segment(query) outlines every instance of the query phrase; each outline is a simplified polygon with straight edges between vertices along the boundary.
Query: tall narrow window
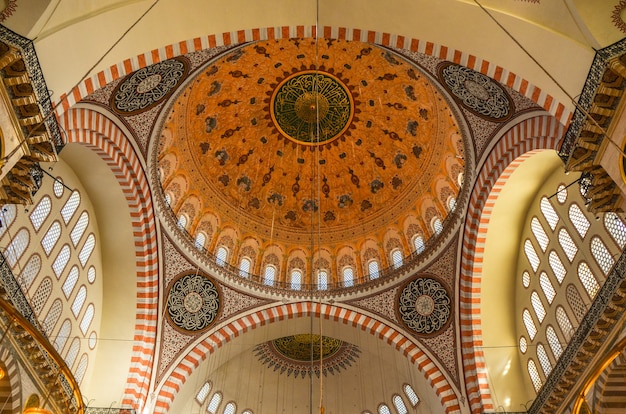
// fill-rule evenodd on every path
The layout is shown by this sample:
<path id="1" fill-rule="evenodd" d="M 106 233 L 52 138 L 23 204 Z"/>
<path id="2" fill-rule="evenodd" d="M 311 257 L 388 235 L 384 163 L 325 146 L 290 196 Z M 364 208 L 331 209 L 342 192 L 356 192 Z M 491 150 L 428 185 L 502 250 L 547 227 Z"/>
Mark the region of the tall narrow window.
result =
<path id="1" fill-rule="evenodd" d="M 455 210 L 456 205 L 456 201 L 455 197 L 449 197 L 447 203 L 449 211 L 452 212 Z"/>
<path id="2" fill-rule="evenodd" d="M 37 289 L 30 300 L 32 309 L 36 316 L 39 316 L 43 308 L 50 296 L 52 289 L 52 282 L 50 278 L 46 276 L 39 285 Z"/>
<path id="3" fill-rule="evenodd" d="M 532 305 L 538 320 L 539 320 L 540 325 L 542 323 L 546 315 L 546 312 L 542 302 L 539 296 L 536 291 L 533 291 L 531 295 L 531 303 Z"/>
<path id="4" fill-rule="evenodd" d="M 317 286 L 318 290 L 327 290 L 328 288 L 328 273 L 324 270 L 320 270 L 319 272 L 318 270 L 317 281 Z"/>
<path id="5" fill-rule="evenodd" d="M 549 225 L 552 230 L 555 230 L 557 223 L 558 225 L 559 218 L 556 212 L 550 203 L 550 202 L 546 197 L 542 197 L 540 204 L 540 209 L 545 218 Z"/>
<path id="6" fill-rule="evenodd" d="M 568 193 L 566 186 L 562 184 L 560 184 L 557 189 L 557 200 L 560 204 L 564 204 L 567 199 Z"/>
<path id="7" fill-rule="evenodd" d="M 531 359 L 528 362 L 528 372 L 536 392 L 539 392 L 542 386 L 542 382 L 537 369 L 535 362 Z"/>
<path id="8" fill-rule="evenodd" d="M 609 233 L 621 250 L 626 246 L 626 226 L 621 218 L 615 213 L 609 212 L 604 215 L 604 224 Z"/>
<path id="9" fill-rule="evenodd" d="M 608 275 L 613 266 L 615 262 L 603 241 L 599 237 L 595 236 L 591 240 L 591 251 L 593 256 L 597 263 L 600 267 L 605 275 Z"/>
<path id="10" fill-rule="evenodd" d="M 209 394 L 211 389 L 211 385 L 209 382 L 205 382 L 196 395 L 195 399 L 199 404 L 203 404 Z"/>
<path id="11" fill-rule="evenodd" d="M 94 317 L 95 309 L 93 304 L 89 304 L 82 319 L 80 323 L 80 328 L 83 335 L 87 335 L 86 334 L 92 321 Z"/>
<path id="12" fill-rule="evenodd" d="M 419 399 L 416 393 L 412 387 L 408 384 L 404 384 L 403 389 L 403 390 L 409 401 L 412 407 L 416 407 L 420 400 Z"/>
<path id="13" fill-rule="evenodd" d="M 413 238 L 413 242 L 414 248 L 415 250 L 418 254 L 423 252 L 425 250 L 425 246 L 423 238 L 420 236 L 418 235 Z"/>
<path id="14" fill-rule="evenodd" d="M 578 291 L 574 285 L 571 284 L 566 287 L 566 295 L 567 301 L 574 314 L 578 321 L 581 322 L 586 314 L 588 310 L 580 295 Z"/>
<path id="15" fill-rule="evenodd" d="M 35 230 L 38 231 L 49 214 L 51 209 L 51 200 L 49 196 L 44 196 L 39 202 L 35 208 L 30 215 L 30 220 Z"/>
<path id="16" fill-rule="evenodd" d="M 216 256 L 216 263 L 220 266 L 224 267 L 226 263 L 228 258 L 228 251 L 225 247 L 221 246 L 217 249 Z"/>
<path id="17" fill-rule="evenodd" d="M 403 263 L 403 259 L 402 252 L 398 249 L 394 249 L 391 253 L 391 257 L 394 269 L 395 268 L 399 268 Z"/>
<path id="18" fill-rule="evenodd" d="M 376 260 L 372 260 L 368 262 L 368 270 L 370 279 L 377 279 L 379 276 L 379 266 L 377 261 Z"/>
<path id="19" fill-rule="evenodd" d="M 302 285 L 302 273 L 299 269 L 295 269 L 291 271 L 290 281 L 290 285 L 292 290 L 300 290 Z"/>
<path id="20" fill-rule="evenodd" d="M 224 407 L 223 414 L 235 414 L 236 410 L 236 406 L 234 402 L 230 402 Z"/>
<path id="21" fill-rule="evenodd" d="M 71 251 L 69 245 L 65 244 L 59 252 L 52 265 L 52 267 L 57 279 L 59 279 L 64 270 L 68 263 L 71 255 Z"/>
<path id="22" fill-rule="evenodd" d="M 531 277 L 529 273 L 530 272 L 524 271 L 522 275 L 522 283 L 525 288 L 527 288 L 530 286 L 531 278 Z"/>
<path id="23" fill-rule="evenodd" d="M 443 230 L 443 225 L 440 218 L 436 217 L 432 220 L 431 226 L 435 234 L 440 235 Z"/>
<path id="24" fill-rule="evenodd" d="M 75 337 L 71 343 L 66 356 L 64 358 L 67 366 L 71 369 L 73 364 L 75 361 L 80 349 L 80 341 L 78 337 Z"/>
<path id="25" fill-rule="evenodd" d="M 590 226 L 590 222 L 577 204 L 571 204 L 569 208 L 569 217 L 575 228 L 578 233 L 583 240 Z"/>
<path id="26" fill-rule="evenodd" d="M 550 266 L 556 277 L 559 284 L 562 284 L 566 274 L 566 271 L 558 255 L 555 251 L 551 251 L 549 255 L 549 262 Z"/>
<path id="27" fill-rule="evenodd" d="M 71 330 L 71 323 L 69 319 L 65 319 L 59 330 L 55 339 L 54 340 L 54 347 L 57 352 L 61 353 L 69 337 Z"/>
<path id="28" fill-rule="evenodd" d="M 580 262 L 578 266 L 578 276 L 583 286 L 591 299 L 593 300 L 598 292 L 600 288 L 599 284 L 596 278 L 588 266 L 585 262 Z"/>
<path id="29" fill-rule="evenodd" d="M 80 204 L 80 192 L 74 191 L 69 198 L 61 210 L 61 215 L 63 219 L 65 224 L 67 225 L 75 213 L 77 209 Z"/>
<path id="30" fill-rule="evenodd" d="M 537 332 L 537 330 L 529 310 L 528 309 L 524 309 L 523 314 L 523 321 L 525 325 L 527 331 L 532 342 Z"/>
<path id="31" fill-rule="evenodd" d="M 251 262 L 249 258 L 245 257 L 243 257 L 240 262 L 239 271 L 239 275 L 244 278 L 248 278 L 250 275 L 251 266 Z"/>
<path id="32" fill-rule="evenodd" d="M 56 197 L 59 198 L 63 195 L 64 191 L 64 187 L 62 181 L 60 177 L 56 177 L 54 180 L 53 189 L 53 191 Z"/>
<path id="33" fill-rule="evenodd" d="M 557 322 L 561 331 L 567 342 L 570 340 L 574 332 L 574 329 L 570 320 L 565 310 L 561 305 L 556 308 L 556 314 Z"/>
<path id="34" fill-rule="evenodd" d="M 183 214 L 181 214 L 178 219 L 177 224 L 177 225 L 179 229 L 186 229 L 187 221 L 187 217 Z"/>
<path id="35" fill-rule="evenodd" d="M 408 410 L 404 401 L 400 395 L 395 394 L 392 400 L 395 408 L 398 414 L 408 414 Z"/>
<path id="36" fill-rule="evenodd" d="M 527 238 L 524 244 L 524 249 L 526 256 L 534 271 L 536 272 L 539 266 L 540 262 L 539 258 L 530 240 L 528 239 Z"/>
<path id="37" fill-rule="evenodd" d="M 275 282 L 276 269 L 273 265 L 268 265 L 265 267 L 264 278 L 263 280 L 265 285 L 269 286 L 273 286 Z"/>
<path id="38" fill-rule="evenodd" d="M 378 408 L 378 413 L 381 414 L 391 414 L 391 412 L 389 408 L 386 404 L 380 404 Z"/>
<path id="39" fill-rule="evenodd" d="M 60 237 L 61 233 L 61 227 L 59 221 L 54 221 L 44 236 L 41 240 L 41 244 L 47 256 L 49 256 L 52 250 L 58 241 Z"/>
<path id="40" fill-rule="evenodd" d="M 537 218 L 538 217 L 533 217 L 531 221 L 531 229 L 540 246 L 541 250 L 545 252 L 549 243 L 549 239 L 543 227 Z"/>
<path id="41" fill-rule="evenodd" d="M 348 266 L 347 266 L 345 267 L 344 267 L 342 272 L 343 274 L 343 279 L 344 287 L 350 287 L 354 286 L 354 273 L 352 267 Z"/>
<path id="42" fill-rule="evenodd" d="M 0 223 L 2 223 L 2 227 L 0 227 L 0 236 L 3 235 L 6 230 L 10 227 L 14 220 L 16 216 L 17 210 L 15 205 L 10 204 L 3 206 L 0 210 Z"/>
<path id="43" fill-rule="evenodd" d="M 563 349 L 555 330 L 552 326 L 547 326 L 546 331 L 546 336 L 551 349 L 554 356 L 557 361 L 559 359 L 563 351 Z"/>
<path id="44" fill-rule="evenodd" d="M 540 277 L 540 285 L 545 296 L 549 304 L 553 304 L 552 303 L 556 295 L 556 292 L 548 276 L 545 272 L 541 272 Z"/>
<path id="45" fill-rule="evenodd" d="M 196 236 L 195 243 L 195 247 L 200 250 L 200 249 L 204 248 L 205 243 L 206 241 L 206 237 L 204 233 L 203 232 L 199 232 Z"/>
<path id="46" fill-rule="evenodd" d="M 80 385 L 81 384 L 83 379 L 86 372 L 88 362 L 88 358 L 87 354 L 83 354 L 80 359 L 77 367 L 75 371 L 75 378 L 76 382 Z"/>
<path id="47" fill-rule="evenodd" d="M 90 233 L 86 240 L 84 245 L 80 252 L 78 257 L 80 262 L 83 267 L 85 266 L 93 251 L 95 246 L 95 237 L 93 233 Z"/>
<path id="48" fill-rule="evenodd" d="M 60 317 L 62 310 L 62 304 L 61 300 L 57 298 L 53 303 L 48 312 L 44 320 L 42 326 L 43 324 L 44 333 L 49 337 L 54 329 Z"/>
<path id="49" fill-rule="evenodd" d="M 537 346 L 537 356 L 538 358 L 543 371 L 546 377 L 548 377 L 552 369 L 552 366 L 544 347 L 540 342 Z"/>
<path id="50" fill-rule="evenodd" d="M 222 399 L 222 395 L 220 392 L 216 392 L 212 397 L 207 407 L 207 412 L 211 414 L 216 414 Z"/>
<path id="51" fill-rule="evenodd" d="M 71 232 L 70 237 L 73 245 L 75 248 L 78 244 L 86 229 L 89 222 L 89 217 L 87 212 L 83 211 L 80 216 L 77 222 Z"/>
<path id="52" fill-rule="evenodd" d="M 26 292 L 29 290 L 33 282 L 38 275 L 41 269 L 41 257 L 37 254 L 33 254 L 28 260 L 21 273 L 18 279 L 18 281 L 23 291 Z"/>
<path id="53" fill-rule="evenodd" d="M 81 286 L 73 302 L 71 308 L 72 312 L 76 318 L 77 318 L 81 311 L 86 298 L 87 293 L 86 290 L 85 285 Z"/>
<path id="54" fill-rule="evenodd" d="M 560 228 L 558 235 L 558 239 L 561 246 L 570 262 L 572 262 L 578 250 L 578 248 L 572 239 L 569 233 L 565 228 Z"/>

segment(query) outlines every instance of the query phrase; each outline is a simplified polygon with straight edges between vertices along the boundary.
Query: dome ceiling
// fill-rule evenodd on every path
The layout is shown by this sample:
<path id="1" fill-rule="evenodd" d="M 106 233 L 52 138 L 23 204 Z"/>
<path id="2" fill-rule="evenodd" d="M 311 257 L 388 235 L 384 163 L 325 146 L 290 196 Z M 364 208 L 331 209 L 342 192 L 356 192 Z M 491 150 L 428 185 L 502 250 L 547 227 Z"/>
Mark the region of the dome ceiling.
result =
<path id="1" fill-rule="evenodd" d="M 176 215 L 185 215 L 192 236 L 203 231 L 210 239 L 219 227 L 221 232 L 216 243 L 226 247 L 235 266 L 240 261 L 232 258 L 237 246 L 249 246 L 250 255 L 258 256 L 260 251 L 275 250 L 277 258 L 298 250 L 304 262 L 321 246 L 328 262 L 343 249 L 350 249 L 355 259 L 367 239 L 379 247 L 393 237 L 404 257 L 413 250 L 405 248 L 416 234 L 426 240 L 433 234 L 432 219 L 444 220 L 450 209 L 446 201 L 457 197 L 459 190 L 457 176 L 463 169 L 463 141 L 458 125 L 441 91 L 416 64 L 387 49 L 355 41 L 300 39 L 284 39 L 252 43 L 230 50 L 208 64 L 187 83 L 170 105 L 161 131 L 157 157 L 163 189 Z M 148 82 L 164 83 L 153 74 L 135 82 L 138 88 Z M 481 88 L 479 83 L 465 80 L 467 87 Z M 186 66 L 183 61 L 177 74 L 183 73 Z M 288 265 L 279 266 L 279 272 L 285 273 Z"/>

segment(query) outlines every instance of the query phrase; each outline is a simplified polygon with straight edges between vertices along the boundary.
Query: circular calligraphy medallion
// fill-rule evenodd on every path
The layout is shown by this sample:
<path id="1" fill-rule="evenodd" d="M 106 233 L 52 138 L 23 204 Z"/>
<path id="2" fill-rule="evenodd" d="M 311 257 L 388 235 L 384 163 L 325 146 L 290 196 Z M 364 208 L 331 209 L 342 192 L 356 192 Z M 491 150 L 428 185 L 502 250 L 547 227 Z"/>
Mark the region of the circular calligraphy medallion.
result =
<path id="1" fill-rule="evenodd" d="M 512 114 L 512 102 L 510 97 L 499 84 L 487 76 L 463 66 L 450 63 L 440 65 L 439 72 L 443 85 L 447 89 L 466 107 L 474 112 L 478 115 L 494 120 L 501 121 L 508 119 Z"/>
<path id="2" fill-rule="evenodd" d="M 135 72 L 130 76 L 119 84 L 112 95 L 112 107 L 120 113 L 130 114 L 145 110 L 150 107 L 164 100 L 182 81 L 187 74 L 188 70 L 188 64 L 183 59 L 170 59 L 141 69 Z"/>
<path id="3" fill-rule="evenodd" d="M 167 309 L 170 320 L 178 327 L 187 331 L 200 331 L 210 326 L 216 319 L 219 311 L 220 301 L 220 296 L 216 285 L 208 278 L 202 275 L 196 274 L 188 274 L 181 277 L 174 282 L 169 292 L 167 300 Z"/>
<path id="4" fill-rule="evenodd" d="M 316 71 L 305 71 L 295 73 L 282 81 L 275 89 L 272 94 L 270 106 L 271 117 L 276 127 L 284 137 L 301 144 L 310 145 L 325 144 L 340 137 L 349 126 L 353 116 L 354 108 L 352 96 L 346 85 L 336 77 L 328 73 Z"/>
<path id="5" fill-rule="evenodd" d="M 436 333 L 446 326 L 450 318 L 451 312 L 451 300 L 444 286 L 437 280 L 430 278 L 418 278 L 411 281 L 404 287 L 399 296 L 398 301 L 398 310 L 400 318 L 407 327 L 416 333 L 428 335 Z"/>

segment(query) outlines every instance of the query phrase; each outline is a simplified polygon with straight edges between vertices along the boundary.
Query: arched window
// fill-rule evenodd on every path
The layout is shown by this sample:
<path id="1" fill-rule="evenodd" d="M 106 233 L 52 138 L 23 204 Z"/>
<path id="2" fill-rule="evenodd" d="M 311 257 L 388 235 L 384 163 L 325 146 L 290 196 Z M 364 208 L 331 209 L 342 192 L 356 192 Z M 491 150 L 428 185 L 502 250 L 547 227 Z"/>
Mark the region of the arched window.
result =
<path id="1" fill-rule="evenodd" d="M 65 281 L 62 286 L 62 289 L 66 298 L 69 299 L 78 280 L 79 276 L 79 272 L 78 268 L 75 264 L 71 269 Z"/>
<path id="2" fill-rule="evenodd" d="M 60 237 L 61 233 L 61 227 L 59 221 L 54 221 L 44 236 L 41 240 L 41 244 L 47 256 L 49 256 L 52 250 L 58 241 Z"/>
<path id="3" fill-rule="evenodd" d="M 171 195 L 168 193 L 167 192 L 164 196 L 164 200 L 166 204 L 168 207 L 171 206 Z"/>
<path id="4" fill-rule="evenodd" d="M 615 213 L 609 212 L 604 215 L 604 225 L 607 230 L 617 245 L 622 249 L 626 246 L 626 226 L 621 218 Z"/>
<path id="5" fill-rule="evenodd" d="M 575 228 L 578 233 L 583 240 L 590 226 L 590 222 L 589 221 L 578 205 L 573 203 L 569 208 L 569 217 Z"/>
<path id="6" fill-rule="evenodd" d="M 302 285 L 302 271 L 298 269 L 293 269 L 290 276 L 290 286 L 292 290 L 300 290 Z"/>
<path id="7" fill-rule="evenodd" d="M 230 402 L 224 407 L 223 414 L 235 414 L 236 410 L 236 405 L 234 402 Z"/>
<path id="8" fill-rule="evenodd" d="M 18 279 L 18 281 L 23 291 L 26 292 L 29 290 L 33 282 L 38 275 L 40 271 L 41 267 L 41 257 L 37 254 L 33 254 L 28 260 L 22 271 Z"/>
<path id="9" fill-rule="evenodd" d="M 608 275 L 613 266 L 615 262 L 603 241 L 599 237 L 595 236 L 591 240 L 591 251 L 593 256 L 597 263 L 600 267 L 605 275 Z"/>
<path id="10" fill-rule="evenodd" d="M 561 204 L 565 203 L 568 194 L 566 186 L 562 184 L 560 184 L 557 189 L 557 201 Z"/>
<path id="11" fill-rule="evenodd" d="M 532 342 L 537 332 L 537 330 L 531 315 L 528 309 L 524 309 L 523 314 L 523 321 L 525 325 L 527 331 Z"/>
<path id="12" fill-rule="evenodd" d="M 531 278 L 531 277 L 529 273 L 530 272 L 524 271 L 522 275 L 522 283 L 525 288 L 527 288 L 530 286 Z"/>
<path id="13" fill-rule="evenodd" d="M 353 267 L 347 266 L 345 267 L 344 267 L 342 271 L 343 281 L 344 287 L 350 287 L 354 286 L 354 272 L 352 268 Z"/>
<path id="14" fill-rule="evenodd" d="M 403 263 L 403 257 L 402 252 L 398 249 L 393 249 L 390 256 L 394 268 L 399 268 Z"/>
<path id="15" fill-rule="evenodd" d="M 239 275 L 244 278 L 248 278 L 250 274 L 251 265 L 251 261 L 250 259 L 246 257 L 242 257 L 240 262 L 239 271 Z"/>
<path id="16" fill-rule="evenodd" d="M 59 252 L 52 265 L 52 267 L 58 280 L 67 265 L 70 258 L 71 254 L 70 248 L 68 244 L 64 244 Z"/>
<path id="17" fill-rule="evenodd" d="M 90 266 L 87 273 L 87 278 L 89 282 L 90 283 L 94 283 L 96 278 L 96 271 L 94 266 Z"/>
<path id="18" fill-rule="evenodd" d="M 425 249 L 425 244 L 423 239 L 420 235 L 416 235 L 413 239 L 413 245 L 415 250 L 418 254 L 422 253 Z"/>
<path id="19" fill-rule="evenodd" d="M 76 247 L 85 231 L 89 222 L 89 217 L 87 212 L 83 211 L 80 216 L 77 222 L 71 232 L 70 237 L 72 241 L 73 246 Z"/>
<path id="20" fill-rule="evenodd" d="M 206 237 L 204 233 L 203 232 L 199 232 L 196 236 L 195 243 L 195 247 L 200 250 L 205 247 L 204 246 L 206 241 Z"/>
<path id="21" fill-rule="evenodd" d="M 574 285 L 571 284 L 566 287 L 566 295 L 567 301 L 575 316 L 580 323 L 588 311 L 578 291 Z"/>
<path id="22" fill-rule="evenodd" d="M 55 327 L 62 312 L 62 304 L 61 300 L 57 298 L 53 303 L 48 312 L 43 322 L 43 327 L 44 333 L 48 336 L 50 336 Z"/>
<path id="23" fill-rule="evenodd" d="M 540 325 L 542 323 L 546 315 L 546 312 L 542 302 L 539 296 L 536 291 L 533 291 L 531 295 L 531 303 L 532 305 L 538 320 L 539 320 Z"/>
<path id="24" fill-rule="evenodd" d="M 92 321 L 94 317 L 95 309 L 93 304 L 89 304 L 82 319 L 80 323 L 80 328 L 83 335 L 87 335 L 86 334 Z"/>
<path id="25" fill-rule="evenodd" d="M 61 215 L 63 218 L 65 224 L 67 225 L 75 213 L 77 209 L 80 204 L 81 199 L 79 191 L 74 191 L 69 198 L 61 210 Z"/>
<path id="26" fill-rule="evenodd" d="M 455 197 L 451 196 L 450 196 L 447 201 L 447 207 L 448 205 L 449 212 L 453 212 L 455 209 L 456 205 L 456 201 Z"/>
<path id="27" fill-rule="evenodd" d="M 396 394 L 394 394 L 392 400 L 393 404 L 398 414 L 408 414 L 408 410 L 404 401 L 400 395 Z"/>
<path id="28" fill-rule="evenodd" d="M 551 349 L 556 361 L 559 359 L 563 351 L 563 349 L 555 330 L 552 326 L 548 325 L 546 329 L 546 336 Z"/>
<path id="29" fill-rule="evenodd" d="M 71 308 L 72 312 L 76 318 L 77 318 L 81 311 L 86 298 L 87 290 L 86 292 L 86 288 L 83 284 L 79 290 L 72 304 Z"/>
<path id="30" fill-rule="evenodd" d="M 558 235 L 558 239 L 561 246 L 570 262 L 573 262 L 575 256 L 578 250 L 578 248 L 572 239 L 569 233 L 565 228 L 560 228 Z"/>
<path id="31" fill-rule="evenodd" d="M 552 366 L 544 347 L 540 342 L 537 346 L 537 356 L 538 358 L 543 371 L 546 377 L 548 377 L 552 369 Z"/>
<path id="32" fill-rule="evenodd" d="M 540 285 L 545 296 L 549 304 L 553 304 L 552 303 L 556 295 L 556 292 L 548 276 L 545 272 L 541 272 L 540 277 Z"/>
<path id="33" fill-rule="evenodd" d="M 30 215 L 30 220 L 35 230 L 38 231 L 49 214 L 51 209 L 51 200 L 49 196 L 44 196 L 39 202 L 35 208 Z"/>
<path id="34" fill-rule="evenodd" d="M 205 382 L 196 395 L 195 400 L 201 405 L 202 405 L 208 396 L 210 392 L 211 388 L 211 383 L 207 382 Z"/>
<path id="35" fill-rule="evenodd" d="M 599 284 L 596 278 L 588 266 L 585 262 L 580 262 L 578 266 L 578 276 L 583 286 L 591 299 L 593 300 L 598 292 L 600 288 Z"/>
<path id="36" fill-rule="evenodd" d="M 574 329 L 570 320 L 565 310 L 561 305 L 556 308 L 556 314 L 557 322 L 561 331 L 567 342 L 570 340 L 574 332 Z"/>
<path id="37" fill-rule="evenodd" d="M 379 266 L 377 261 L 375 260 L 371 260 L 368 262 L 368 266 L 369 278 L 373 280 L 373 279 L 377 279 L 379 276 Z"/>
<path id="38" fill-rule="evenodd" d="M 62 181 L 60 177 L 56 177 L 54 180 L 53 189 L 53 191 L 56 197 L 59 198 L 63 195 L 64 191 L 64 187 L 62 183 Z"/>
<path id="39" fill-rule="evenodd" d="M 464 175 L 462 171 L 457 177 L 457 182 L 460 188 L 461 187 L 463 186 L 464 176 Z"/>
<path id="40" fill-rule="evenodd" d="M 276 270 L 276 268 L 272 265 L 268 265 L 265 267 L 263 283 L 268 286 L 273 286 L 275 282 Z"/>
<path id="41" fill-rule="evenodd" d="M 542 197 L 540 204 L 540 209 L 551 229 L 554 231 L 559 220 L 559 218 L 556 212 L 550 203 L 550 202 L 546 197 Z"/>
<path id="42" fill-rule="evenodd" d="M 87 354 L 83 354 L 80 359 L 77 367 L 75 371 L 75 378 L 76 382 L 80 385 L 81 384 L 83 379 L 86 372 L 88 362 L 88 358 Z"/>
<path id="43" fill-rule="evenodd" d="M 222 400 L 222 395 L 220 392 L 216 392 L 212 397 L 207 406 L 207 412 L 211 414 L 216 414 L 219 406 Z"/>
<path id="44" fill-rule="evenodd" d="M 520 351 L 524 354 L 527 352 L 527 348 L 528 346 L 526 338 L 523 335 L 519 340 L 519 347 Z"/>
<path id="45" fill-rule="evenodd" d="M 403 389 L 404 392 L 410 403 L 411 407 L 416 407 L 420 400 L 419 399 L 416 393 L 412 387 L 408 384 L 404 384 Z"/>
<path id="46" fill-rule="evenodd" d="M 565 278 L 566 272 L 565 268 L 562 263 L 558 255 L 555 251 L 551 251 L 549 255 L 549 262 L 550 266 L 556 277 L 559 284 L 561 284 Z"/>
<path id="47" fill-rule="evenodd" d="M 378 408 L 378 413 L 381 414 L 391 414 L 391 412 L 389 408 L 386 404 L 380 404 Z"/>
<path id="48" fill-rule="evenodd" d="M 228 259 L 228 250 L 223 246 L 219 246 L 216 253 L 216 264 L 223 267 L 226 263 Z"/>
<path id="49" fill-rule="evenodd" d="M 0 222 L 2 225 L 0 228 L 0 236 L 3 235 L 6 230 L 10 227 L 14 220 L 16 216 L 17 210 L 15 205 L 8 204 L 4 206 L 0 210 Z"/>
<path id="50" fill-rule="evenodd" d="M 443 230 L 443 225 L 440 218 L 438 217 L 434 217 L 431 222 L 431 226 L 433 233 L 439 235 Z"/>
<path id="51" fill-rule="evenodd" d="M 323 270 L 319 270 L 317 276 L 317 286 L 318 290 L 327 290 L 328 288 L 328 275 L 327 271 Z"/>
<path id="52" fill-rule="evenodd" d="M 30 234 L 25 228 L 21 228 L 15 235 L 9 245 L 5 250 L 4 255 L 11 268 L 13 268 L 21 257 L 29 243 L 29 238 Z"/>
<path id="53" fill-rule="evenodd" d="M 52 290 L 52 283 L 51 278 L 47 277 L 42 280 L 37 289 L 33 295 L 30 302 L 33 311 L 35 315 L 39 316 L 51 294 Z"/>
<path id="54" fill-rule="evenodd" d="M 54 341 L 54 347 L 57 352 L 61 353 L 69 337 L 71 330 L 71 323 L 69 319 L 65 319 Z"/>
<path id="55" fill-rule="evenodd" d="M 528 362 L 528 372 L 536 392 L 539 392 L 542 386 L 542 382 L 537 369 L 535 362 L 531 359 L 529 359 Z"/>
<path id="56" fill-rule="evenodd" d="M 70 347 L 68 350 L 67 354 L 64 359 L 65 359 L 66 365 L 71 369 L 72 366 L 79 352 L 80 348 L 80 341 L 78 337 L 75 337 L 71 343 Z"/>
<path id="57" fill-rule="evenodd" d="M 181 214 L 178 219 L 177 224 L 177 225 L 179 229 L 186 229 L 187 221 L 187 217 L 183 214 Z"/>
<path id="58" fill-rule="evenodd" d="M 549 239 L 543 227 L 539 221 L 537 217 L 533 217 L 531 221 L 531 229 L 540 246 L 541 250 L 545 252 L 549 243 Z"/>
<path id="59" fill-rule="evenodd" d="M 525 243 L 524 244 L 524 250 L 527 258 L 531 266 L 535 272 L 536 272 L 539 266 L 540 262 L 539 258 L 530 240 L 531 239 L 526 239 Z"/>
<path id="60" fill-rule="evenodd" d="M 85 266 L 93 251 L 95 247 L 95 237 L 93 233 L 90 233 L 86 240 L 84 245 L 80 252 L 78 257 L 80 262 L 83 267 Z"/>

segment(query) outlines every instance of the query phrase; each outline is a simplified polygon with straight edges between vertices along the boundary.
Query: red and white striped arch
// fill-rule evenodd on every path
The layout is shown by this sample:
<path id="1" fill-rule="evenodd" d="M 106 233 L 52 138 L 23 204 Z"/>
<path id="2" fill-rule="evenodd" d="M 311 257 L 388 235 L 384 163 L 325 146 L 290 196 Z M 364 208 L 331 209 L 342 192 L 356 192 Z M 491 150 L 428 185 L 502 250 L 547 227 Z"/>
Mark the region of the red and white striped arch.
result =
<path id="1" fill-rule="evenodd" d="M 213 47 L 233 45 L 240 43 L 261 40 L 301 37 L 316 37 L 316 26 L 280 26 L 242 30 L 204 36 L 165 46 L 123 61 L 87 79 L 67 94 L 61 96 L 57 110 L 59 115 L 84 97 L 114 80 L 127 75 L 137 70 L 155 63 L 188 53 Z M 568 123 L 572 112 L 553 97 L 514 73 L 471 54 L 426 41 L 388 33 L 340 27 L 324 26 L 320 35 L 324 38 L 361 41 L 405 49 L 444 59 L 465 66 L 488 76 L 510 87 L 538 104 L 564 124 Z"/>
<path id="2" fill-rule="evenodd" d="M 86 145 L 98 154 L 107 164 L 116 178 L 127 200 L 132 222 L 136 257 L 137 285 L 136 319 L 132 360 L 122 405 L 135 406 L 140 400 L 145 402 L 148 392 L 156 341 L 158 306 L 158 250 L 155 219 L 151 194 L 146 176 L 139 159 L 128 139 L 115 123 L 100 113 L 83 108 L 74 108 L 64 113 L 60 118 L 60 124 L 67 133 L 68 142 Z"/>
<path id="3" fill-rule="evenodd" d="M 463 236 L 459 287 L 461 343 L 467 395 L 472 412 L 477 414 L 494 409 L 488 382 L 482 349 L 481 292 L 482 266 L 486 234 L 492 210 L 501 190 L 514 170 L 526 159 L 539 150 L 556 150 L 566 131 L 565 127 L 553 117 L 546 115 L 528 119 L 517 124 L 504 133 L 490 152 L 480 169 L 470 198 Z"/>
<path id="4" fill-rule="evenodd" d="M 292 318 L 314 315 L 329 320 L 339 321 L 367 332 L 383 340 L 407 357 L 410 362 L 414 364 L 429 382 L 440 399 L 442 405 L 447 413 L 460 413 L 459 399 L 454 390 L 439 368 L 411 339 L 400 332 L 384 323 L 362 313 L 337 306 L 308 302 L 300 302 L 291 304 L 282 304 L 258 311 L 229 323 L 209 335 L 200 343 L 195 346 L 178 364 L 159 389 L 154 413 L 167 413 L 176 395 L 189 377 L 200 364 L 204 360 L 217 349 L 241 334 L 266 324 Z"/>

